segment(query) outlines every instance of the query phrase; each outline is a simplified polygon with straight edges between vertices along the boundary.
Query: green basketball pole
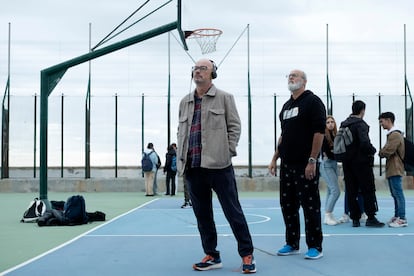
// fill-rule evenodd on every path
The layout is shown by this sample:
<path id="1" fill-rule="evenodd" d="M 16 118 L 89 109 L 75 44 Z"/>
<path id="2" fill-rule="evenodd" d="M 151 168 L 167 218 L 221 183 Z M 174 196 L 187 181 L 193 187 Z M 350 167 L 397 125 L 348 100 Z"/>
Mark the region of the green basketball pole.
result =
<path id="1" fill-rule="evenodd" d="M 50 209 L 50 203 L 48 200 L 48 164 L 47 160 L 48 118 L 48 98 L 51 93 L 65 73 L 67 69 L 80 64 L 121 49 L 173 30 L 178 28 L 181 32 L 179 25 L 180 21 L 176 21 L 143 33 L 105 47 L 88 53 L 64 62 L 45 69 L 41 71 L 40 91 L 41 95 L 40 104 L 40 154 L 39 197 L 45 202 L 48 209 Z"/>

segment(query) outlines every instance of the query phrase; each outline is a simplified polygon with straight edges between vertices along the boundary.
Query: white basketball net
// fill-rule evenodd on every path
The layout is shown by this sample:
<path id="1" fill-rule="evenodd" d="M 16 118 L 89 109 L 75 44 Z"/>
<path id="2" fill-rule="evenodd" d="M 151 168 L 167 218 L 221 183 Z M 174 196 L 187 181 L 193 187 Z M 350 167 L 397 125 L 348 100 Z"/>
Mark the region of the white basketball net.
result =
<path id="1" fill-rule="evenodd" d="M 223 31 L 216 29 L 206 28 L 204 29 L 200 29 L 194 30 L 190 36 L 187 38 L 194 38 L 197 42 L 201 48 L 202 54 L 205 54 L 210 53 L 216 51 L 216 44 L 218 39 L 221 35 Z"/>

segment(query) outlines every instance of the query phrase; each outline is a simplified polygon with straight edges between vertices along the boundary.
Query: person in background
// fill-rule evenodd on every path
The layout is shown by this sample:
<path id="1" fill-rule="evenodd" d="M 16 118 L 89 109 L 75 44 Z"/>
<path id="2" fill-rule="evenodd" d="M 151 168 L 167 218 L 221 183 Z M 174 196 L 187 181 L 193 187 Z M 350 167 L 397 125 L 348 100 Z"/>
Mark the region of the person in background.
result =
<path id="1" fill-rule="evenodd" d="M 188 189 L 188 185 L 187 182 L 186 177 L 187 176 L 183 175 L 183 180 L 184 198 L 184 202 L 181 208 L 191 208 L 192 206 L 192 205 Z"/>
<path id="2" fill-rule="evenodd" d="M 206 59 L 200 59 L 192 69 L 192 78 L 196 86 L 195 90 L 184 97 L 181 101 L 179 107 L 178 148 L 177 155 L 179 175 L 185 175 L 189 191 L 194 213 L 196 217 L 205 257 L 200 262 L 193 265 L 194 270 L 207 270 L 221 268 L 222 264 L 219 251 L 217 249 L 217 231 L 215 225 L 212 198 L 212 190 L 216 193 L 224 214 L 230 225 L 238 245 L 238 252 L 242 260 L 242 272 L 246 274 L 256 272 L 256 266 L 253 254 L 254 248 L 248 225 L 239 200 L 234 171 L 232 164 L 232 157 L 237 155 L 236 149 L 241 133 L 241 124 L 233 95 L 219 89 L 213 84 L 212 79 L 217 78 L 217 67 L 213 61 Z"/>
<path id="3" fill-rule="evenodd" d="M 333 212 L 335 205 L 340 195 L 340 190 L 338 182 L 338 167 L 333 152 L 333 144 L 337 131 L 337 126 L 334 118 L 329 114 L 326 119 L 326 123 L 325 134 L 324 138 L 321 152 L 320 173 L 324 179 L 326 183 L 326 194 L 325 211 L 324 224 L 331 225 L 337 225 L 339 222 L 334 218 Z"/>
<path id="4" fill-rule="evenodd" d="M 156 169 L 154 175 L 153 185 L 153 189 L 154 195 L 158 195 L 157 190 L 158 192 L 158 186 L 157 179 L 158 171 L 161 166 L 161 161 L 159 156 L 155 150 L 156 149 L 153 149 L 156 156 Z"/>
<path id="5" fill-rule="evenodd" d="M 348 200 L 348 195 L 346 189 L 346 184 L 344 180 L 345 189 L 344 194 L 344 213 L 338 220 L 339 223 L 347 223 L 351 221 L 350 216 L 350 212 Z M 362 213 L 361 217 L 360 222 L 366 222 L 367 216 L 364 211 L 364 208 L 363 197 L 360 191 L 359 190 L 357 199 L 359 207 Z"/>
<path id="6" fill-rule="evenodd" d="M 352 134 L 353 140 L 351 144 L 347 146 L 346 155 L 342 163 L 343 167 L 346 191 L 348 196 L 348 202 L 350 210 L 350 216 L 353 222 L 352 227 L 360 227 L 360 222 L 362 211 L 359 207 L 357 198 L 360 191 L 363 197 L 365 213 L 368 217 L 365 223 L 366 227 L 383 227 L 385 224 L 377 220 L 376 213 L 378 210 L 378 206 L 375 191 L 375 179 L 373 171 L 375 148 L 371 143 L 369 136 L 369 126 L 363 119 L 365 112 L 366 105 L 363 101 L 357 100 L 352 105 L 352 114 L 346 120 L 341 123 L 340 127 L 344 128 L 348 127 Z"/>
<path id="7" fill-rule="evenodd" d="M 323 142 L 326 125 L 326 109 L 320 98 L 306 88 L 307 78 L 305 73 L 300 70 L 292 70 L 288 76 L 288 88 L 291 93 L 290 99 L 284 104 L 279 116 L 282 130 L 275 152 L 269 166 L 269 173 L 276 175 L 276 160 L 281 157 L 280 178 L 280 203 L 285 224 L 285 236 L 286 244 L 276 253 L 280 256 L 299 254 L 300 236 L 300 219 L 299 210 L 301 205 L 304 212 L 306 240 L 308 250 L 305 255 L 305 259 L 318 259 L 322 257 L 322 240 L 323 240 L 320 209 L 321 205 L 319 190 L 319 175 L 318 158 Z"/>
<path id="8" fill-rule="evenodd" d="M 394 215 L 387 224 L 390 226 L 395 228 L 408 226 L 405 210 L 405 198 L 402 185 L 402 178 L 405 173 L 404 165 L 402 157 L 405 156 L 405 147 L 404 138 L 401 131 L 394 125 L 395 119 L 395 115 L 391 112 L 384 112 L 379 115 L 379 119 L 380 125 L 387 131 L 387 140 L 385 145 L 379 152 L 379 156 L 382 158 L 386 158 L 386 178 L 387 178 L 391 194 L 394 200 Z"/>
<path id="9" fill-rule="evenodd" d="M 153 166 L 152 170 L 148 172 L 144 172 L 146 194 L 146 196 L 154 196 L 154 192 L 153 188 L 154 182 L 154 176 L 157 169 L 156 167 L 158 160 L 156 153 L 155 155 L 154 147 L 153 143 L 148 143 L 147 147 L 144 151 L 144 154 L 148 154 L 152 162 Z"/>
<path id="10" fill-rule="evenodd" d="M 177 144 L 173 143 L 167 149 L 165 165 L 163 171 L 165 175 L 166 172 L 166 191 L 165 195 L 169 195 L 174 196 L 176 191 L 176 180 L 175 182 L 176 173 L 177 169 L 176 168 L 176 156 L 176 145 Z"/>

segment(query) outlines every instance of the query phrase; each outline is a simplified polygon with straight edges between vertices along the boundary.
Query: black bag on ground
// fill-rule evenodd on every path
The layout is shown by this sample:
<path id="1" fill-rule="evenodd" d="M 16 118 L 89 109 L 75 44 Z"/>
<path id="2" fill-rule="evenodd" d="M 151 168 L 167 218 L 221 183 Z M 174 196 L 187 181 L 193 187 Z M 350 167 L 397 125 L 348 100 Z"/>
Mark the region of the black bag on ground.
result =
<path id="1" fill-rule="evenodd" d="M 54 216 L 53 209 L 51 210 L 47 210 L 44 215 L 39 218 L 37 222 L 38 226 L 60 226 L 61 224 L 60 220 L 56 217 Z"/>
<path id="2" fill-rule="evenodd" d="M 106 217 L 106 214 L 100 211 L 90 212 L 86 212 L 85 201 L 83 197 L 79 195 L 75 195 L 68 198 L 67 202 L 61 201 L 51 201 L 52 209 L 46 211 L 44 215 L 37 220 L 38 226 L 68 226 L 79 225 L 93 222 L 94 221 L 105 221 Z"/>
<path id="3" fill-rule="evenodd" d="M 105 221 L 106 219 L 106 214 L 100 211 L 94 211 L 96 212 L 91 213 L 93 212 L 87 212 L 88 222 L 99 221 Z"/>
<path id="4" fill-rule="evenodd" d="M 54 200 L 50 201 L 51 205 L 52 210 L 53 209 L 60 210 L 62 210 L 63 212 L 64 208 L 65 201 L 52 201 Z"/>

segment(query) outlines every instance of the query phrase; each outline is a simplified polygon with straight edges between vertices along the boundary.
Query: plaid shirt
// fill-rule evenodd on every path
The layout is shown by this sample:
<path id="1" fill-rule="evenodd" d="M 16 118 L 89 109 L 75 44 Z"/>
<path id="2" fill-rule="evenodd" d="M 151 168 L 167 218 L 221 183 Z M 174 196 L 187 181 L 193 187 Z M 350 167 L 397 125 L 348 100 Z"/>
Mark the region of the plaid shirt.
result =
<path id="1" fill-rule="evenodd" d="M 194 96 L 195 99 L 194 112 L 189 138 L 189 148 L 188 152 L 191 163 L 190 167 L 193 168 L 200 167 L 201 163 L 201 152 L 202 148 L 201 141 L 201 108 L 202 98 L 198 98 L 197 96 Z"/>

